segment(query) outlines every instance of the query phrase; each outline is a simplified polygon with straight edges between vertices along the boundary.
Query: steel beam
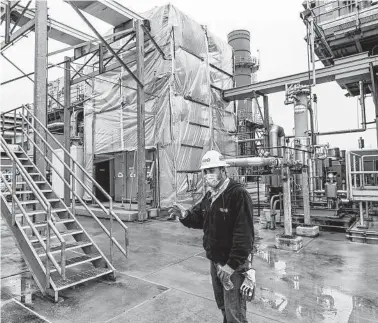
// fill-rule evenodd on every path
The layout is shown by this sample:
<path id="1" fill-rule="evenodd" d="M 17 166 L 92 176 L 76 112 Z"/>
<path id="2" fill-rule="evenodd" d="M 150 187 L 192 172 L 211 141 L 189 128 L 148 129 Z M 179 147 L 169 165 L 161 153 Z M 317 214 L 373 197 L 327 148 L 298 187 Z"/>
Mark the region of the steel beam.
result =
<path id="1" fill-rule="evenodd" d="M 24 75 L 10 80 L 0 83 L 0 85 L 4 85 L 11 82 L 21 79 L 25 77 L 29 79 L 31 82 L 35 83 L 35 82 L 30 76 L 35 74 L 34 72 L 26 74 L 25 72 L 24 72 L 8 58 L 3 54 L 1 54 L 6 60 L 20 72 Z M 63 108 L 63 105 L 56 99 L 51 95 L 49 94 L 47 95 L 59 105 Z M 48 69 L 53 67 L 55 66 L 50 66 L 46 68 Z"/>
<path id="2" fill-rule="evenodd" d="M 29 1 L 22 11 L 20 15 L 14 24 L 12 30 L 11 28 L 11 32 L 12 34 L 14 30 L 18 25 L 19 21 L 21 20 L 25 13 L 28 9 L 32 1 L 30 0 Z"/>
<path id="3" fill-rule="evenodd" d="M 47 126 L 47 37 L 47 1 L 40 0 L 42 1 L 36 1 L 35 24 L 35 74 L 34 97 L 34 109 L 35 117 L 45 126 Z M 45 156 L 38 152 L 36 148 L 34 148 L 34 155 L 37 167 L 42 174 L 46 174 L 46 167 Z M 42 152 L 45 152 L 45 145 L 42 139 L 46 137 L 46 133 L 42 127 L 36 124 L 36 131 L 40 133 L 42 138 L 36 134 L 34 139 L 37 147 L 40 147 Z"/>
<path id="4" fill-rule="evenodd" d="M 48 20 L 49 34 L 49 38 L 59 41 L 72 46 L 79 44 L 86 41 L 92 41 L 94 38 L 91 36 L 78 30 L 71 27 L 53 19 L 49 18 Z M 26 24 L 35 17 L 35 12 L 29 9 L 25 10 L 24 15 L 20 17 L 22 12 L 24 11 L 25 7 L 21 5 L 17 5 L 12 11 L 12 18 L 18 20 L 18 25 L 22 26 Z"/>
<path id="5" fill-rule="evenodd" d="M 7 48 L 14 42 L 21 37 L 24 36 L 25 33 L 34 28 L 35 23 L 35 19 L 32 19 L 27 23 L 7 38 L 8 40 L 4 40 L 0 45 L 1 51 L 3 51 Z"/>
<path id="6" fill-rule="evenodd" d="M 316 71 L 316 80 L 317 84 L 321 84 L 337 80 L 346 83 L 350 80 L 355 81 L 370 79 L 369 65 L 378 66 L 378 55 L 370 56 L 366 53 L 362 53 L 349 57 L 335 60 L 335 65 L 318 69 Z M 223 98 L 228 101 L 245 99 L 255 97 L 256 93 L 269 94 L 285 91 L 285 85 L 294 83 L 309 84 L 309 80 L 308 71 L 299 73 L 279 78 L 240 87 L 233 88 L 223 91 Z M 312 77 L 310 77 L 310 85 L 312 82 Z"/>
<path id="7" fill-rule="evenodd" d="M 89 21 L 77 7 L 74 1 L 67 1 L 75 11 L 82 19 L 88 26 L 92 31 L 101 41 L 116 59 L 127 71 L 137 83 L 139 87 L 140 86 L 142 87 L 144 86 L 142 82 L 135 76 L 129 68 L 124 62 L 116 53 L 113 49 L 105 40 Z M 144 47 L 144 43 L 143 41 L 142 46 Z M 144 52 L 144 48 L 143 48 L 143 52 Z"/>
<path id="8" fill-rule="evenodd" d="M 5 44 L 8 44 L 10 41 L 10 12 L 11 14 L 10 2 L 8 2 L 5 6 Z M 3 48 L 3 46 L 0 47 Z"/>
<path id="9" fill-rule="evenodd" d="M 146 172 L 145 149 L 145 98 L 143 85 L 138 83 L 137 86 L 137 139 L 138 137 L 137 146 L 137 165 L 138 187 L 138 219 L 139 221 L 147 219 L 146 204 Z M 137 74 L 140 81 L 144 83 L 144 34 L 141 25 L 141 21 L 137 20 L 135 23 L 136 31 L 136 44 L 137 66 Z"/>
<path id="10" fill-rule="evenodd" d="M 73 80 L 72 79 L 71 85 L 73 85 L 79 83 L 97 76 L 101 74 L 99 71 L 100 70 L 97 70 L 93 72 L 88 74 L 83 75 Z M 117 62 L 107 66 L 105 66 L 103 70 L 103 73 L 105 73 L 121 67 L 122 65 L 118 62 Z M 134 63 L 137 60 L 133 57 L 127 57 L 125 63 L 128 64 Z M 146 55 L 152 52 L 154 50 L 150 50 L 144 54 L 146 54 Z"/>
<path id="11" fill-rule="evenodd" d="M 117 26 L 129 20 L 138 20 L 142 21 L 146 19 L 113 0 L 95 0 L 91 1 L 76 1 L 77 8 L 113 26 Z M 66 0 L 65 0 L 65 2 L 71 2 Z"/>
<path id="12" fill-rule="evenodd" d="M 64 148 L 70 153 L 70 124 L 71 114 L 70 110 L 71 100 L 71 86 L 70 88 L 71 78 L 70 74 L 71 65 L 70 58 L 65 56 L 66 64 L 65 62 L 64 79 L 64 122 Z M 70 187 L 66 185 L 64 187 L 64 200 L 65 204 L 69 207 L 71 203 L 70 200 Z M 74 179 L 72 177 L 72 183 L 70 180 L 70 174 L 69 169 L 65 168 L 64 171 L 64 178 L 67 183 L 71 183 L 72 187 Z M 65 153 L 64 156 L 64 160 L 65 164 L 69 165 L 70 159 L 69 155 Z M 75 199 L 74 195 L 72 198 Z"/>

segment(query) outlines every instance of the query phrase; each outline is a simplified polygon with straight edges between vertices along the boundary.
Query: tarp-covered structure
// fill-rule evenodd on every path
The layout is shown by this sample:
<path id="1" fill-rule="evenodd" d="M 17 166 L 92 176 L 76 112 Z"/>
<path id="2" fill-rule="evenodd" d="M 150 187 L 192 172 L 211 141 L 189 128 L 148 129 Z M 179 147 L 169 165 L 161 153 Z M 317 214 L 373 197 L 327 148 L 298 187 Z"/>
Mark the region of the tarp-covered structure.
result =
<path id="1" fill-rule="evenodd" d="M 201 158 L 207 150 L 213 148 L 228 156 L 236 156 L 236 116 L 233 102 L 227 102 L 222 99 L 221 90 L 233 87 L 233 52 L 231 47 L 225 42 L 216 37 L 205 27 L 192 20 L 173 6 L 169 4 L 149 11 L 142 15 L 150 21 L 151 34 L 164 53 L 164 57 L 146 36 L 145 57 L 145 72 L 144 76 L 146 145 L 147 149 L 157 149 L 159 163 L 160 207 L 168 207 L 173 202 L 190 203 L 192 194 L 188 192 L 187 172 L 198 170 Z M 136 82 L 124 68 L 119 68 L 91 80 L 91 99 L 86 102 L 84 108 L 85 136 L 85 162 L 87 171 L 92 172 L 93 157 L 123 151 L 134 151 L 137 146 L 137 101 Z M 136 72 L 135 47 L 121 55 L 132 71 Z M 122 47 L 130 38 L 126 37 L 113 44 L 116 49 Z M 201 191 L 201 184 L 196 188 Z"/>

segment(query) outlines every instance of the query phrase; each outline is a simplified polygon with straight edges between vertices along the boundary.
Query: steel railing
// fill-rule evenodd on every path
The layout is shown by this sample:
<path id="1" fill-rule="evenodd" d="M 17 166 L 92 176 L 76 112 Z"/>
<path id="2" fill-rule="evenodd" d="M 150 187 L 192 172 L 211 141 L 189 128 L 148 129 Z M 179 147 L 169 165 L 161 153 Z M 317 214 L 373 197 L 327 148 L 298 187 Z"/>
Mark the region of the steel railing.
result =
<path id="1" fill-rule="evenodd" d="M 27 141 L 33 145 L 44 157 L 45 160 L 62 180 L 65 185 L 70 188 L 72 193 L 97 223 L 110 239 L 110 259 L 112 264 L 113 244 L 118 248 L 125 257 L 128 257 L 128 247 L 129 243 L 128 234 L 128 228 L 113 210 L 113 201 L 111 197 L 74 158 L 63 146 L 33 114 L 29 107 L 23 106 L 17 109 L 22 109 L 22 113 L 17 114 L 22 118 L 24 123 L 23 126 L 27 126 L 29 130 L 25 132 L 22 128 L 23 135 L 27 137 Z M 104 226 L 100 220 L 75 191 L 75 182 L 82 186 L 84 190 L 105 213 L 109 218 L 110 222 L 110 226 L 109 230 Z M 63 166 L 70 174 L 73 187 L 71 187 L 69 182 L 63 177 L 46 155 L 36 144 L 29 134 L 27 133 L 32 130 L 37 137 L 41 140 L 46 148 L 50 150 Z M 88 188 L 76 174 L 76 167 L 91 181 L 92 185 L 96 187 L 105 197 L 109 202 L 109 209 L 106 209 L 105 207 L 92 192 L 92 188 Z M 37 124 L 54 143 L 63 151 L 65 155 L 69 157 L 71 165 L 67 165 L 65 162 L 51 146 L 45 138 L 36 129 Z M 120 226 L 125 230 L 125 248 L 122 247 L 113 235 L 113 219 L 117 221 Z M 75 198 L 72 199 L 73 209 L 75 206 Z"/>
<path id="2" fill-rule="evenodd" d="M 53 223 L 51 219 L 51 205 L 42 193 L 13 151 L 9 149 L 5 140 L 2 136 L 1 138 L 1 146 L 5 153 L 8 155 L 12 162 L 12 187 L 10 187 L 8 182 L 3 174 L 1 174 L 1 178 L 12 196 L 12 223 L 14 226 L 16 222 L 15 215 L 15 204 L 16 202 L 24 218 L 35 235 L 37 237 L 38 241 L 46 253 L 46 263 L 45 267 L 46 275 L 46 288 L 49 288 L 50 284 L 50 260 L 63 279 L 66 279 L 65 260 L 66 259 L 65 250 L 66 242 Z M 43 209 L 46 213 L 46 245 L 43 240 L 43 239 L 26 212 L 18 198 L 16 192 L 16 169 L 18 169 L 19 173 L 31 190 Z M 61 244 L 61 265 L 59 265 L 51 253 L 50 245 L 51 243 L 51 235 L 50 228 L 54 232 Z M 30 247 L 34 250 L 29 240 L 28 242 Z"/>

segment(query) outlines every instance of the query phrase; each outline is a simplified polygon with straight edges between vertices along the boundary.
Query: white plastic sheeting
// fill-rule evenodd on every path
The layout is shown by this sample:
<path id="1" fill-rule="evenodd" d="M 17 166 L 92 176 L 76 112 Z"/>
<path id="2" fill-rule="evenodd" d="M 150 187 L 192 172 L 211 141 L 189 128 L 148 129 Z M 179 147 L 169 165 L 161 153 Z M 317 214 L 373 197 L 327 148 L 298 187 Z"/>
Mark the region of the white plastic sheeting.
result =
<path id="1" fill-rule="evenodd" d="M 236 116 L 234 112 L 234 103 L 223 101 L 219 89 L 227 89 L 233 87 L 233 52 L 230 46 L 216 37 L 199 24 L 189 18 L 172 5 L 166 5 L 154 9 L 144 14 L 145 18 L 150 20 L 151 34 L 165 53 L 165 60 L 151 41 L 145 41 L 145 106 L 146 148 L 158 148 L 160 193 L 161 208 L 167 207 L 174 202 L 188 204 L 192 202 L 192 197 L 188 190 L 187 180 L 185 171 L 193 171 L 199 169 L 201 157 L 209 149 L 213 148 L 230 157 L 236 154 L 236 146 L 234 134 L 236 130 Z M 92 80 L 92 87 L 91 99 L 85 104 L 85 164 L 87 171 L 92 172 L 93 162 L 93 155 L 135 150 L 137 145 L 136 83 L 123 67 Z M 135 73 L 135 47 L 121 55 L 130 68 Z M 126 37 L 113 44 L 114 48 L 119 48 L 129 39 Z M 201 183 L 197 183 L 197 194 L 201 189 Z"/>

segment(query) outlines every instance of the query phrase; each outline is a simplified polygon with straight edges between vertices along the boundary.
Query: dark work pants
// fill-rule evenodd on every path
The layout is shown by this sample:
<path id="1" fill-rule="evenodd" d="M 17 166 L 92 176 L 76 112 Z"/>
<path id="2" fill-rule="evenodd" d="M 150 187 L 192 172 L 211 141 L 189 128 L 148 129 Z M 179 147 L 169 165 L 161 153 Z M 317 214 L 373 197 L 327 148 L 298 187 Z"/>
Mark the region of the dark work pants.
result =
<path id="1" fill-rule="evenodd" d="M 212 282 L 214 293 L 215 298 L 218 308 L 222 311 L 224 318 L 224 323 L 248 323 L 246 316 L 246 301 L 242 299 L 240 292 L 240 288 L 245 278 L 241 271 L 236 271 L 232 274 L 231 279 L 234 285 L 234 288 L 230 290 L 225 290 L 220 280 L 217 275 L 216 267 L 214 263 L 210 261 Z"/>

